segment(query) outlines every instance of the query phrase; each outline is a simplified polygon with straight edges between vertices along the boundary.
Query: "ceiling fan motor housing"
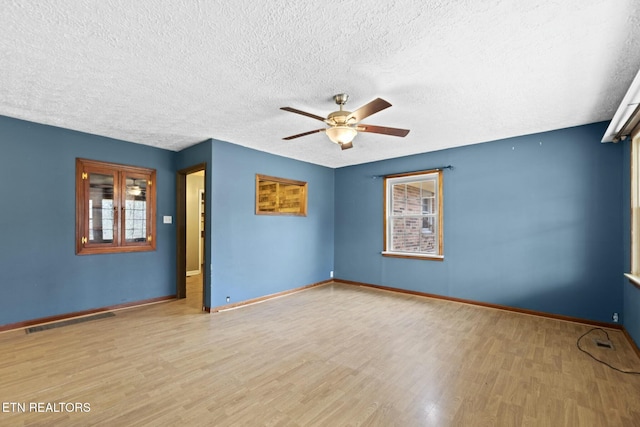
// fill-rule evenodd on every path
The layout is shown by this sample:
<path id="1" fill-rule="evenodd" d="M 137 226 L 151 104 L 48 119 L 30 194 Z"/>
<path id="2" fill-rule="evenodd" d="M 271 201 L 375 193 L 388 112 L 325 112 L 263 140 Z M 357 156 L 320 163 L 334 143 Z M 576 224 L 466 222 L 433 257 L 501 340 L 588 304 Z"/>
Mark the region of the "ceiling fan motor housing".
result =
<path id="1" fill-rule="evenodd" d="M 351 112 L 346 110 L 338 110 L 340 111 L 335 111 L 329 114 L 327 118 L 327 122 L 331 125 L 347 125 L 348 118 Z M 354 122 L 354 120 L 350 120 L 348 121 Z"/>
<path id="2" fill-rule="evenodd" d="M 333 100 L 338 104 L 340 109 L 331 113 L 327 117 L 326 121 L 329 125 L 336 126 L 344 126 L 349 124 L 348 121 L 355 122 L 355 120 L 348 120 L 349 115 L 350 117 L 351 112 L 343 109 L 344 104 L 348 101 L 348 94 L 343 93 L 334 95 Z"/>

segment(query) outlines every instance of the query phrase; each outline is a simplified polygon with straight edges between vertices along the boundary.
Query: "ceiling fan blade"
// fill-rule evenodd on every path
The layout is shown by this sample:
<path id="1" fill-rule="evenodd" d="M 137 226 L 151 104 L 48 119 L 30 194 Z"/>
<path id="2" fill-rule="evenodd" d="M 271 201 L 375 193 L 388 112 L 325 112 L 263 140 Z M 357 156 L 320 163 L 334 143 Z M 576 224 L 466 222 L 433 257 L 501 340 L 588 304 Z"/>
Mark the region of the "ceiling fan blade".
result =
<path id="1" fill-rule="evenodd" d="M 350 114 L 347 118 L 347 120 L 354 118 L 356 122 L 358 122 L 365 118 L 391 106 L 390 103 L 380 98 L 376 98 L 376 99 L 361 107 Z"/>
<path id="2" fill-rule="evenodd" d="M 322 121 L 325 121 L 325 118 L 309 113 L 289 107 L 282 107 L 279 109 L 286 111 L 298 114 Z"/>
<path id="3" fill-rule="evenodd" d="M 352 148 L 353 146 L 352 142 L 348 142 L 350 143 L 345 143 L 340 145 L 341 149 L 343 150 Z"/>
<path id="4" fill-rule="evenodd" d="M 325 128 L 321 128 L 323 129 L 318 129 L 310 131 L 304 133 L 298 134 L 283 138 L 283 140 L 289 140 L 304 136 L 320 132 L 324 132 L 325 130 Z"/>
<path id="5" fill-rule="evenodd" d="M 382 134 L 395 136 L 402 137 L 406 136 L 411 130 L 379 126 L 363 124 L 359 124 L 356 129 L 360 132 L 365 132 Z"/>

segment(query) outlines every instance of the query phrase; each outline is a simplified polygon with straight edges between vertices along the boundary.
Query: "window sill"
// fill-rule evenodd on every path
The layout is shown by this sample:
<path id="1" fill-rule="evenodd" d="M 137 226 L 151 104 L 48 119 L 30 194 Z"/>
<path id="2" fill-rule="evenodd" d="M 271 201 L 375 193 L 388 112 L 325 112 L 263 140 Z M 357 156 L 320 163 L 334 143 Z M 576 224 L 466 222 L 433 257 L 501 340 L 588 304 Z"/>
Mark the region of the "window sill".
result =
<path id="1" fill-rule="evenodd" d="M 629 280 L 630 281 L 637 286 L 640 286 L 640 276 L 630 273 L 625 273 L 624 276 L 626 276 Z"/>
<path id="2" fill-rule="evenodd" d="M 380 253 L 384 256 L 389 257 L 403 258 L 418 259 L 426 260 L 443 261 L 444 257 L 443 255 L 421 254 L 412 253 L 408 252 L 397 252 L 383 251 Z"/>

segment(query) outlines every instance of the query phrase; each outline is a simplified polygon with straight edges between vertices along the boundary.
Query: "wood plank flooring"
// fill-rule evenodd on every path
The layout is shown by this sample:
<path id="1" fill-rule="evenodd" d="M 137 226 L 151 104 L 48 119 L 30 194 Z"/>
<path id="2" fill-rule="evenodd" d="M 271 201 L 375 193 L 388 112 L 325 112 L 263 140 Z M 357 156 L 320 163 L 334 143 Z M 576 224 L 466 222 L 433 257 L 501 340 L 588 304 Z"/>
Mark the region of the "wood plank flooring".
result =
<path id="1" fill-rule="evenodd" d="M 203 304 L 203 277 L 202 273 L 197 275 L 189 276 L 186 277 L 186 297 L 185 302 L 188 306 L 193 307 L 197 309 L 202 310 Z"/>
<path id="2" fill-rule="evenodd" d="M 336 426 L 640 426 L 640 376 L 620 374 L 592 360 L 576 348 L 576 339 L 591 328 L 585 325 L 451 302 L 340 284 L 329 284 L 231 311 L 207 314 L 181 300 L 115 312 L 117 316 L 28 334 L 18 330 L 0 334 L 0 402 L 25 403 L 27 411 L 0 411 L 0 425 L 87 426 L 91 425 Z M 640 361 L 620 331 L 609 331 L 615 350 L 598 349 L 590 336 L 583 340 L 583 345 L 620 368 L 640 370 Z M 89 403 L 90 412 L 28 412 L 32 403 Z"/>

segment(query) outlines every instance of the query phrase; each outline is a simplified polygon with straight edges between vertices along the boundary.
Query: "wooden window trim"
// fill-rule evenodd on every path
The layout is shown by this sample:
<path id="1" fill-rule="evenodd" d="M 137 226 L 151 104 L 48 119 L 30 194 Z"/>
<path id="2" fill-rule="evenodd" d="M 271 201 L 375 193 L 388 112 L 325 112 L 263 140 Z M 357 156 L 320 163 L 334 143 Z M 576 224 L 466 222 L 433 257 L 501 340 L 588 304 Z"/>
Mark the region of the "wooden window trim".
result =
<path id="1" fill-rule="evenodd" d="M 443 234 L 444 225 L 443 220 L 443 172 L 441 168 L 421 171 L 389 175 L 383 178 L 383 250 L 381 254 L 386 257 L 414 259 L 440 261 L 444 261 Z M 429 254 L 402 252 L 389 250 L 388 210 L 389 206 L 388 193 L 388 181 L 393 178 L 409 177 L 423 175 L 428 174 L 437 174 L 438 184 L 438 204 L 437 202 L 438 210 L 437 214 L 438 230 L 437 232 L 438 236 L 438 254 Z"/>
<path id="2" fill-rule="evenodd" d="M 156 170 L 148 168 L 77 158 L 76 163 L 76 254 L 81 255 L 132 252 L 152 251 L 156 250 Z M 88 243 L 89 225 L 88 201 L 89 197 L 89 183 L 86 176 L 90 173 L 100 173 L 114 176 L 114 219 L 113 242 L 101 243 Z M 148 179 L 146 197 L 146 231 L 147 239 L 142 242 L 126 242 L 124 235 L 124 228 L 122 224 L 125 220 L 124 213 L 124 188 L 126 184 L 126 178 Z"/>
<path id="3" fill-rule="evenodd" d="M 308 201 L 307 190 L 307 182 L 270 176 L 266 175 L 256 174 L 255 201 L 255 215 L 277 215 L 300 216 L 307 216 L 307 205 Z M 277 184 L 294 185 L 300 187 L 300 204 L 298 212 L 289 212 L 265 211 L 260 209 L 260 181 L 267 181 L 274 182 Z"/>

